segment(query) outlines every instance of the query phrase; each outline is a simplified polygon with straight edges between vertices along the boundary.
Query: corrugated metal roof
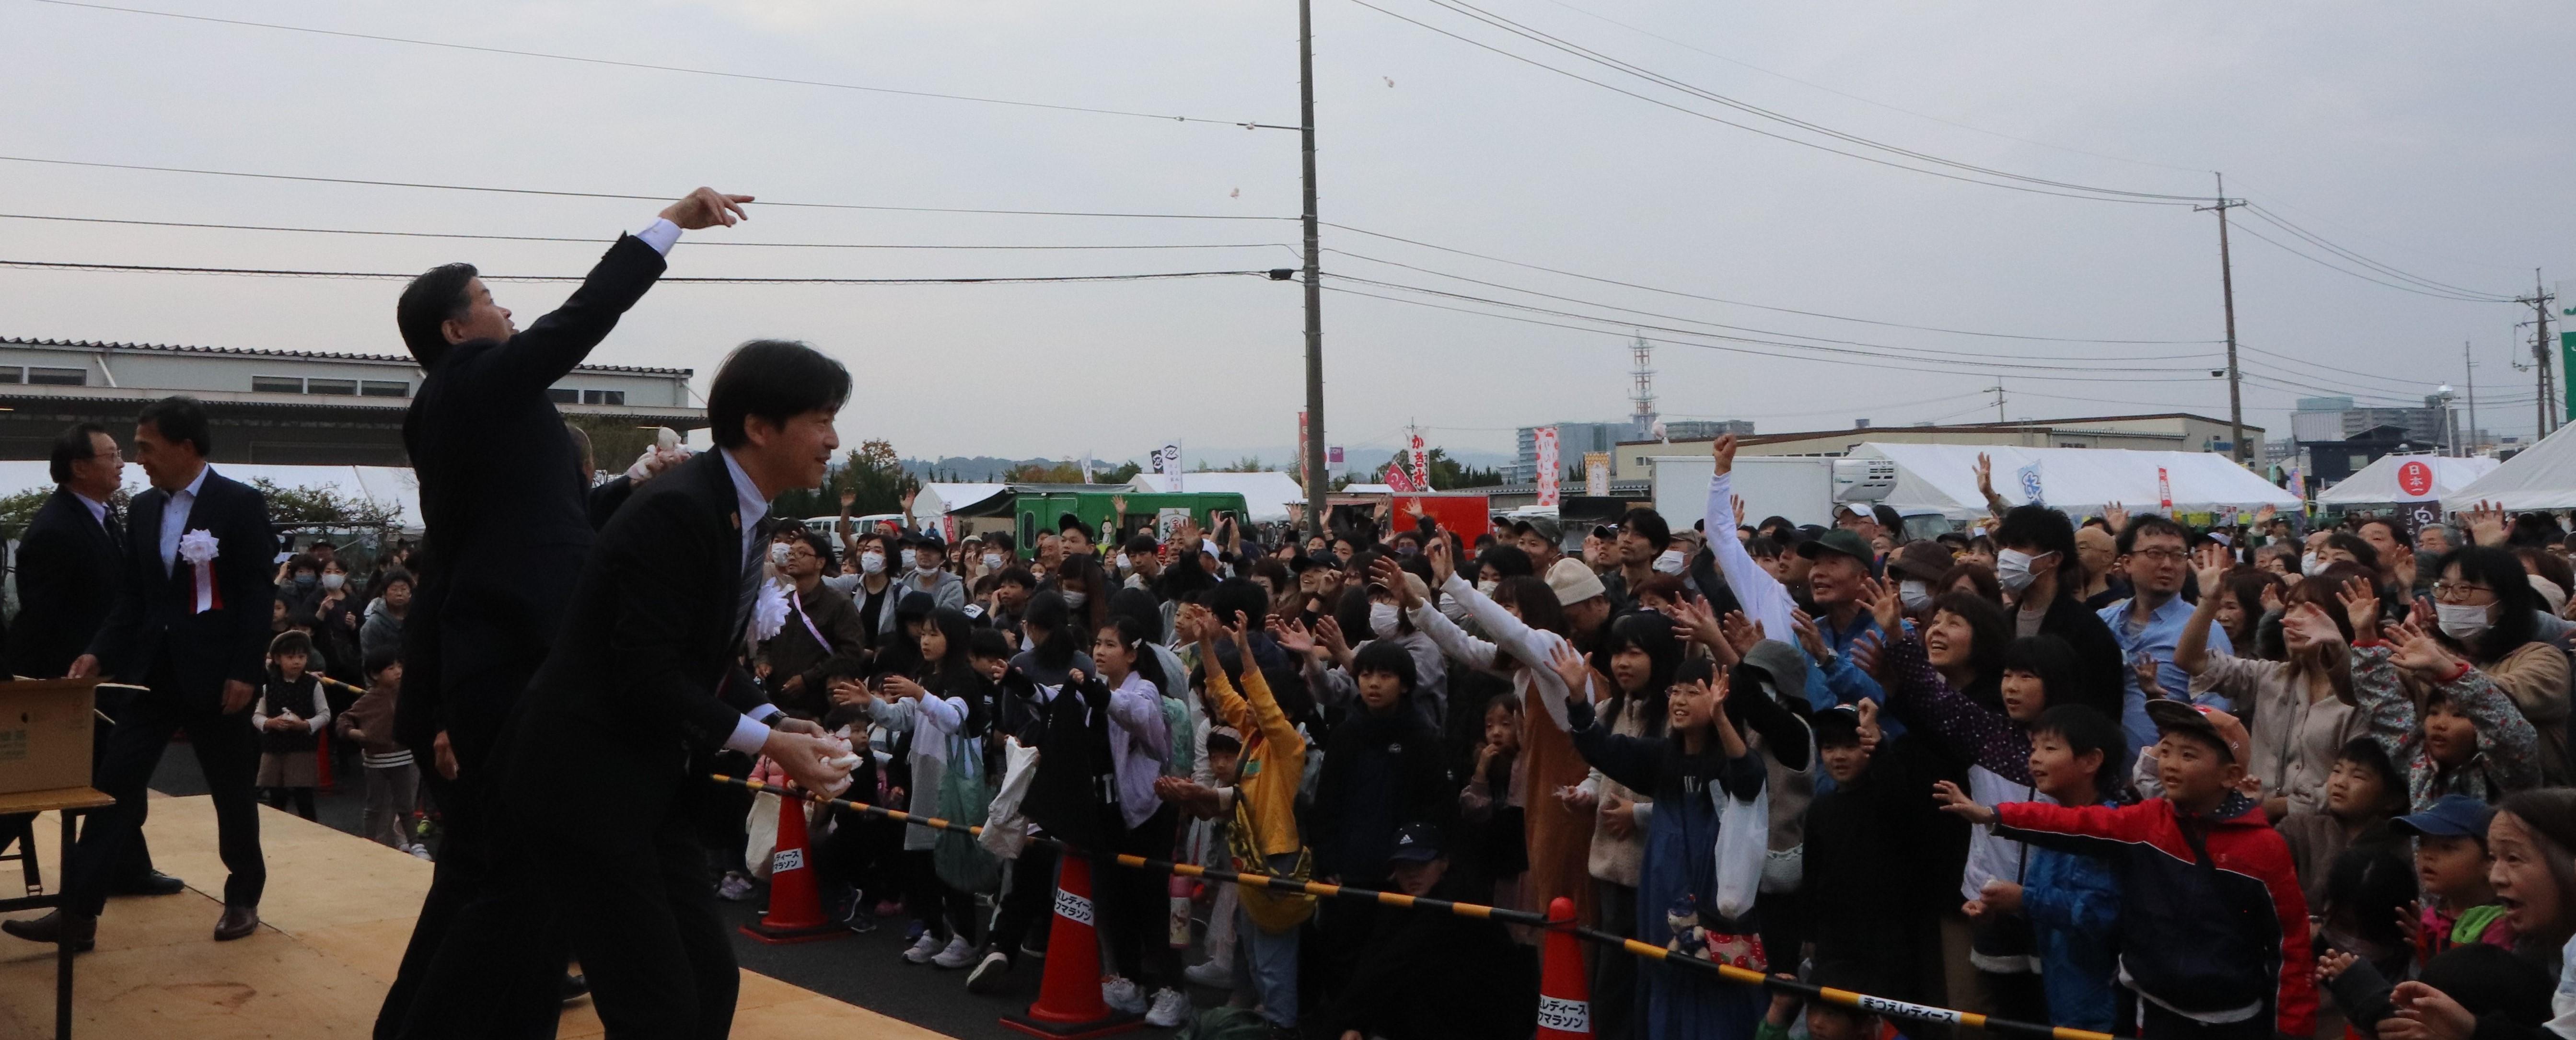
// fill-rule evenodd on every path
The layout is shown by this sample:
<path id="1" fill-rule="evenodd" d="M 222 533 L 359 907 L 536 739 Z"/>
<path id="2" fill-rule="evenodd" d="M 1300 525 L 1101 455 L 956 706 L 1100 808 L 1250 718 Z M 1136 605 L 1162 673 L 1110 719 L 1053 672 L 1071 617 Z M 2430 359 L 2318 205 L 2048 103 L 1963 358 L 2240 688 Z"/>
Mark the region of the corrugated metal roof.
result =
<path id="1" fill-rule="evenodd" d="M 16 337 L 0 337 L 0 345 L 118 351 L 147 351 L 323 360 L 394 362 L 416 367 L 415 360 L 406 355 L 290 351 L 258 348 L 218 347 Z M 575 371 L 602 372 L 687 377 L 693 373 L 692 369 L 585 364 L 576 367 Z"/>

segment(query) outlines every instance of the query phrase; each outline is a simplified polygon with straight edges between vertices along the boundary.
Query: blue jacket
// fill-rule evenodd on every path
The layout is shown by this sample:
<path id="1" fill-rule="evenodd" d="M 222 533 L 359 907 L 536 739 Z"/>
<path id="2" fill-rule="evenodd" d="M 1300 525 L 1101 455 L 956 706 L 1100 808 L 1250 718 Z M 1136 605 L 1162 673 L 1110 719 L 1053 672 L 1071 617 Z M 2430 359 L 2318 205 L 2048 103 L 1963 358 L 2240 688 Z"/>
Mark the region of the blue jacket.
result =
<path id="1" fill-rule="evenodd" d="M 2119 962 L 2115 939 L 2120 909 L 2121 885 L 2112 863 L 2099 857 L 2032 846 L 2023 879 L 2023 911 L 2034 931 L 2051 1023 L 2109 1033 L 2116 1021 L 2114 987 Z"/>

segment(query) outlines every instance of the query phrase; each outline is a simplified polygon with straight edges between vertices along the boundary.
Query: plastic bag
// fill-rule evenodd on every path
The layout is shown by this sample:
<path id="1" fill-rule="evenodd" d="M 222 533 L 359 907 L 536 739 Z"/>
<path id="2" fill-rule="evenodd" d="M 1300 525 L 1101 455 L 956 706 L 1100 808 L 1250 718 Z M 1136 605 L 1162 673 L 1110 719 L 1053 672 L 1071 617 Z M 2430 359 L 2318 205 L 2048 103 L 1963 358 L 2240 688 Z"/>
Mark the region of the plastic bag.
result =
<path id="1" fill-rule="evenodd" d="M 757 880 L 767 880 L 770 876 L 778 829 L 777 824 L 782 802 L 778 795 L 767 792 L 756 792 L 746 820 L 748 838 L 744 854 L 750 875 Z"/>
<path id="2" fill-rule="evenodd" d="M 1753 910 L 1768 859 L 1769 807 L 1766 787 L 1749 802 L 1728 796 L 1723 789 L 1713 784 L 1707 790 L 1718 801 L 1719 831 L 1715 851 L 1715 912 L 1731 921 Z"/>
<path id="3" fill-rule="evenodd" d="M 980 742 L 951 735 L 948 739 L 949 757 L 936 800 L 938 815 L 952 825 L 985 826 L 993 794 L 982 760 Z M 965 893 L 992 893 L 1000 890 L 1000 862 L 977 844 L 975 835 L 944 829 L 937 834 L 932 849 L 934 870 L 941 881 Z"/>
<path id="4" fill-rule="evenodd" d="M 1016 860 L 1028 842 L 1028 823 L 1021 811 L 1021 804 L 1034 780 L 1039 751 L 1006 736 L 1004 776 L 990 804 L 979 844 L 999 859 Z"/>

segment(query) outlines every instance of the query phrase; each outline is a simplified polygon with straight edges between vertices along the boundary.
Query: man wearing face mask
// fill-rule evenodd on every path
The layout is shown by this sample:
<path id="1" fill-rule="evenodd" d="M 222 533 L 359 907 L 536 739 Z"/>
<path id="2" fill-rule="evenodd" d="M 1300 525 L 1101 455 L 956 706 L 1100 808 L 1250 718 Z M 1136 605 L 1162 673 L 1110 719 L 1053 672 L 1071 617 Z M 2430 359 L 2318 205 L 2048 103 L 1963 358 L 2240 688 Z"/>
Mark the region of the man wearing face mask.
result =
<path id="1" fill-rule="evenodd" d="M 938 532 L 930 531 L 909 536 L 903 541 L 911 556 L 910 567 L 899 580 L 904 591 L 927 593 L 933 598 L 934 607 L 963 610 L 966 603 L 966 590 L 963 578 L 945 569 L 948 548 Z"/>
<path id="2" fill-rule="evenodd" d="M 2043 506 L 2026 504 L 2006 510 L 1995 532 L 1997 580 L 2016 607 L 2016 635 L 2054 634 L 2067 641 L 2077 653 L 2081 683 L 2070 703 L 2086 703 L 2114 719 L 2123 717 L 2120 691 L 2131 686 L 2119 645 L 2105 620 L 2075 598 L 2078 567 L 2073 523 L 2062 513 Z M 2146 742 L 2155 740 L 2151 728 Z"/>
<path id="3" fill-rule="evenodd" d="M 821 572 L 828 557 L 829 543 L 822 535 L 809 531 L 777 548 L 785 549 L 779 571 L 791 582 L 786 623 L 758 649 L 770 668 L 766 682 L 773 704 L 794 715 L 819 721 L 831 708 L 824 679 L 836 669 L 860 666 L 867 643 L 864 624 L 851 598 L 824 585 Z"/>

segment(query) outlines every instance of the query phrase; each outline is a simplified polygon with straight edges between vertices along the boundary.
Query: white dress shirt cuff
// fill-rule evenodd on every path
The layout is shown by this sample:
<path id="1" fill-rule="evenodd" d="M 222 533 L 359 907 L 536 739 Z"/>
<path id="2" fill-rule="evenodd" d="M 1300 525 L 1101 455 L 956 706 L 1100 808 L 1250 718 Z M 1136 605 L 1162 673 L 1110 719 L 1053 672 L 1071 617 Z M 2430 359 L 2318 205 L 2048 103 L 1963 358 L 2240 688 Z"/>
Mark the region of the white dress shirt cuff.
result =
<path id="1" fill-rule="evenodd" d="M 681 235 L 681 229 L 669 219 L 657 218 L 653 223 L 635 232 L 635 236 L 660 254 L 667 255 Z"/>
<path id="2" fill-rule="evenodd" d="M 746 714 L 738 720 L 733 732 L 722 744 L 725 749 L 756 756 L 760 753 L 770 732 L 770 727 Z"/>

